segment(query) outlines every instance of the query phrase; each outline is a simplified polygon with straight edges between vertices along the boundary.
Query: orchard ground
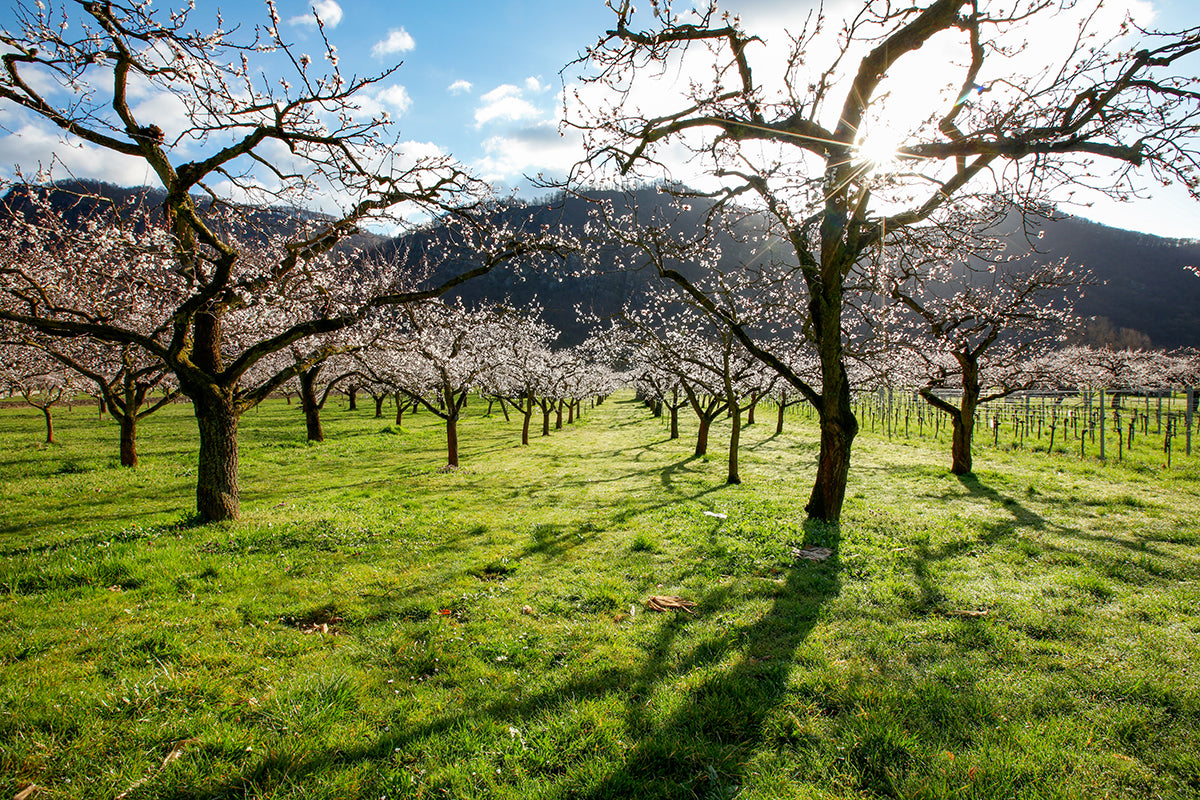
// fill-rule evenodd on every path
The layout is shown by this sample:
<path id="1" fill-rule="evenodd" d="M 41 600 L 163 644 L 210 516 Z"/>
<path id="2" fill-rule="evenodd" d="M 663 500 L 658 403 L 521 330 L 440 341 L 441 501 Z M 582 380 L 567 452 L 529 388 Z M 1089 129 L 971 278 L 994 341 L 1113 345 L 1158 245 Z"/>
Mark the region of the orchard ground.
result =
<path id="1" fill-rule="evenodd" d="M 273 400 L 242 418 L 243 521 L 192 527 L 196 435 L 189 405 L 177 404 L 142 423 L 138 470 L 118 467 L 116 426 L 85 407 L 56 411 L 57 445 L 42 445 L 42 416 L 33 408 L 0 408 L 0 794 L 58 798 L 734 797 L 1196 797 L 1200 785 L 1200 458 L 1177 455 L 1168 471 L 1160 450 L 1145 446 L 1117 464 L 980 443 L 973 477 L 948 475 L 949 442 L 859 435 L 842 526 L 805 523 L 803 510 L 814 472 L 817 429 L 795 415 L 778 436 L 769 409 L 743 433 L 742 486 L 727 486 L 719 426 L 707 458 L 692 457 L 694 422 L 686 416 L 679 441 L 630 396 L 616 396 L 550 436 L 519 447 L 520 426 L 473 400 L 460 430 L 463 470 L 445 472 L 442 422 L 428 413 L 405 416 L 402 430 L 373 417 L 373 404 L 325 409 L 326 442 L 308 446 L 300 408 Z M 651 595 L 676 595 L 696 602 L 695 614 L 648 612 Z M 806 545 L 835 551 L 824 563 L 794 557 Z"/>

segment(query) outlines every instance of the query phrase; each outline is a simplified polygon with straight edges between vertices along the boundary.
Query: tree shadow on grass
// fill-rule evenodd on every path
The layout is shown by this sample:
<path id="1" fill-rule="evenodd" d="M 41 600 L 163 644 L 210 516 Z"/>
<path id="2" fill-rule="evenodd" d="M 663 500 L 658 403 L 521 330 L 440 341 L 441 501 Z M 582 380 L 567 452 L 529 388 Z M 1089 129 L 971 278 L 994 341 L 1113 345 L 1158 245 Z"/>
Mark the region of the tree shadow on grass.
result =
<path id="1" fill-rule="evenodd" d="M 645 674 L 628 703 L 627 721 L 641 730 L 623 763 L 580 796 L 590 798 L 731 796 L 739 792 L 749 776 L 745 772 L 754 753 L 768 742 L 768 721 L 786 693 L 797 650 L 815 626 L 821 607 L 840 591 L 840 566 L 836 559 L 823 565 L 800 562 L 789 569 L 782 585 L 775 589 L 771 608 L 762 617 L 746 625 L 736 627 L 693 648 L 689 668 L 732 660 L 732 666 L 715 670 L 689 687 L 674 712 L 657 720 L 639 704 L 659 679 Z M 808 523 L 804 540 L 838 544 L 829 526 Z M 652 651 L 647 667 L 661 663 L 662 656 Z"/>
<path id="2" fill-rule="evenodd" d="M 976 475 L 959 476 L 959 481 L 971 495 L 984 499 L 1008 511 L 1012 516 L 1012 521 L 1002 521 L 980 524 L 984 531 L 981 541 L 992 544 L 1009 535 L 1025 530 L 1030 532 L 1047 533 L 1082 542 L 1093 542 L 1119 547 L 1137 554 L 1148 554 L 1173 562 L 1180 562 L 1179 556 L 1153 545 L 1170 537 L 1157 537 L 1140 532 L 1131 532 L 1124 538 L 1087 531 L 1077 526 L 1055 523 L 1036 513 L 1015 498 L 1004 494 L 985 484 Z M 1120 559 L 1104 558 L 1092 553 L 1086 558 L 1104 571 L 1120 571 Z M 1040 538 L 1036 546 L 1040 549 L 1082 558 L 1078 552 L 1054 545 Z M 1086 500 L 1078 505 L 1095 505 Z"/>
<path id="3" fill-rule="evenodd" d="M 555 558 L 562 557 L 575 548 L 594 540 L 597 535 L 596 529 L 587 523 L 572 526 L 542 523 L 534 526 L 532 533 L 532 543 L 526 545 L 516 557 L 518 561 L 535 554 Z"/>
<path id="4" fill-rule="evenodd" d="M 954 538 L 932 547 L 927 541 L 917 541 L 907 558 L 917 587 L 917 594 L 909 604 L 911 613 L 945 615 L 956 618 L 960 627 L 978 633 L 989 629 L 987 608 L 958 607 L 949 598 L 950 593 L 939 582 L 942 563 L 985 555 L 980 548 L 1001 547 L 1011 552 L 1009 558 L 1027 559 L 1031 563 L 1039 559 L 1048 559 L 1050 564 L 1087 571 L 1083 577 L 1064 577 L 1081 598 L 1090 593 L 1101 602 L 1107 602 L 1113 593 L 1106 582 L 1110 580 L 1133 586 L 1151 586 L 1189 576 L 1193 571 L 1187 561 L 1132 533 L 1125 538 L 1094 533 L 1075 525 L 1063 524 L 1047 519 L 1016 499 L 992 488 L 973 474 L 957 477 L 968 493 L 1006 511 L 1012 518 L 978 523 L 979 535 L 968 539 Z M 947 492 L 943 497 L 948 501 L 963 497 L 959 493 Z M 1112 554 L 1113 546 L 1129 551 L 1129 555 Z M 980 647 L 989 647 L 987 636 L 978 636 Z M 1093 543 L 1100 544 L 1099 549 L 1087 546 Z"/>
<path id="5" fill-rule="evenodd" d="M 683 460 L 667 466 L 660 470 L 660 481 L 664 489 L 671 492 L 675 492 L 677 479 L 681 476 L 687 474 L 697 472 L 697 470 L 690 469 L 689 465 L 702 459 L 702 456 L 692 455 Z"/>
<path id="6" fill-rule="evenodd" d="M 683 798 L 733 794 L 747 781 L 754 753 L 771 745 L 771 719 L 787 691 L 797 651 L 813 629 L 823 606 L 841 590 L 837 556 L 822 564 L 796 562 L 778 582 L 746 592 L 746 598 L 770 597 L 771 608 L 756 618 L 724 626 L 704 626 L 709 635 L 693 636 L 694 625 L 735 609 L 741 600 L 729 584 L 714 586 L 697 599 L 697 619 L 680 612 L 636 617 L 638 625 L 648 627 L 641 660 L 623 665 L 580 661 L 575 668 L 546 672 L 552 685 L 475 704 L 467 697 L 453 708 L 412 721 L 399 715 L 375 737 L 356 746 L 329 747 L 316 751 L 270 753 L 211 783 L 186 788 L 207 796 L 254 794 L 319 779 L 325 771 L 335 772 L 357 763 L 395 774 L 396 763 L 421 758 L 435 742 L 458 731 L 498 731 L 497 748 L 514 745 L 504 762 L 523 784 L 503 786 L 508 790 L 545 791 L 545 778 L 571 788 L 570 796 L 588 798 Z M 524 747 L 514 739 L 554 718 L 553 736 L 564 737 L 583 707 L 615 699 L 623 719 L 617 721 L 624 746 L 619 752 L 606 750 L 607 763 L 564 739 L 550 749 Z M 426 779 L 422 787 L 430 796 L 453 795 L 462 788 L 444 774 Z M 806 534 L 806 539 L 836 546 L 837 530 L 823 525 Z"/>
<path id="7" fill-rule="evenodd" d="M 961 485 L 973 496 L 988 500 L 1007 509 L 1013 516 L 1015 522 L 1018 526 L 1041 530 L 1047 528 L 1047 520 L 1024 506 L 1014 498 L 1002 494 L 993 488 L 985 484 L 973 473 L 957 476 Z"/>

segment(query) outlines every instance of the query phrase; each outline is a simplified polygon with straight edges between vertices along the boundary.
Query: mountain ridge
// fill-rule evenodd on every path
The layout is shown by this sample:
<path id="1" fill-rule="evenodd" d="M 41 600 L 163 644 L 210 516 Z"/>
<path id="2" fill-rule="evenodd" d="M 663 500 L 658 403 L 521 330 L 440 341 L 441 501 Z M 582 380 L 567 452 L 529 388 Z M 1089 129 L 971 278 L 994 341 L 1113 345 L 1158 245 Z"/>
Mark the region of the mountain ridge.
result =
<path id="1" fill-rule="evenodd" d="M 1039 257 L 1046 260 L 1068 259 L 1074 267 L 1090 271 L 1100 283 L 1087 288 L 1075 308 L 1080 316 L 1091 319 L 1090 344 L 1143 345 L 1166 349 L 1200 345 L 1200 279 L 1185 268 L 1200 265 L 1200 239 L 1166 238 L 1109 226 L 1070 216 L 1040 222 Z M 535 273 L 503 268 L 464 284 L 453 296 L 469 304 L 507 301 L 520 305 L 538 301 L 544 308 L 544 319 L 562 331 L 561 344 L 570 345 L 583 340 L 588 332 L 575 315 L 577 305 L 600 319 L 618 313 L 623 302 L 635 294 L 648 278 L 643 272 L 606 270 L 584 276 L 567 273 Z M 534 211 L 535 222 L 564 224 L 581 235 L 590 202 L 569 196 L 516 207 Z M 152 207 L 161 200 L 162 190 L 119 186 L 91 181 L 75 181 L 61 188 L 64 198 L 92 194 L 125 204 L 137 199 Z M 364 231 L 356 236 L 354 243 L 384 258 L 421 250 L 411 246 L 431 234 L 421 231 L 391 238 Z M 649 186 L 629 196 L 617 192 L 593 193 L 589 199 L 606 198 L 621 203 L 636 202 L 639 209 L 654 211 L 653 205 L 669 203 L 670 197 Z M 699 204 L 681 217 L 684 224 L 699 224 L 703 211 Z M 281 220 L 290 213 L 321 219 L 319 212 L 277 208 Z M 6 209 L 20 205 L 16 186 L 3 197 Z M 731 238 L 729 258 L 749 258 Z M 464 266 L 464 262 L 444 265 L 447 272 Z M 500 206 L 503 212 L 515 206 Z M 1008 236 L 1020 236 L 1015 229 Z"/>

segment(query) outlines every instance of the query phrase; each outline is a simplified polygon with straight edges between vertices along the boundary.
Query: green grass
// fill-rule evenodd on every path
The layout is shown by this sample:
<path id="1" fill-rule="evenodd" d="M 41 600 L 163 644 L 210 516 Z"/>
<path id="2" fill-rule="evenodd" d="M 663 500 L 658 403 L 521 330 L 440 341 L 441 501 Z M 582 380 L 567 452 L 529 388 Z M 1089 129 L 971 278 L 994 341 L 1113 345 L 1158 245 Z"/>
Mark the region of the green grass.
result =
<path id="1" fill-rule="evenodd" d="M 326 443 L 308 446 L 299 409 L 274 401 L 242 419 L 243 520 L 235 524 L 192 526 L 195 427 L 186 405 L 176 405 L 143 423 L 140 469 L 119 468 L 115 426 L 83 408 L 56 414 L 58 445 L 42 445 L 38 411 L 0 408 L 0 796 L 37 784 L 40 798 L 293 798 L 502 797 L 525 798 L 1194 797 L 1200 794 L 1200 485 L 1196 461 L 1178 452 L 1169 472 L 1149 456 L 1119 465 L 985 444 L 972 477 L 947 475 L 948 443 L 860 435 L 842 526 L 804 522 L 816 451 L 814 427 L 797 416 L 778 437 L 769 413 L 743 432 L 742 486 L 726 486 L 720 426 L 709 457 L 693 458 L 690 419 L 679 442 L 632 400 L 616 397 L 575 424 L 521 448 L 519 420 L 484 419 L 476 402 L 461 429 L 463 470 L 443 473 L 442 430 L 430 414 L 406 415 L 401 430 L 367 409 L 326 408 Z M 696 615 L 649 613 L 645 599 L 675 594 L 697 602 Z M 835 548 L 825 563 L 796 560 L 791 551 L 808 544 Z"/>

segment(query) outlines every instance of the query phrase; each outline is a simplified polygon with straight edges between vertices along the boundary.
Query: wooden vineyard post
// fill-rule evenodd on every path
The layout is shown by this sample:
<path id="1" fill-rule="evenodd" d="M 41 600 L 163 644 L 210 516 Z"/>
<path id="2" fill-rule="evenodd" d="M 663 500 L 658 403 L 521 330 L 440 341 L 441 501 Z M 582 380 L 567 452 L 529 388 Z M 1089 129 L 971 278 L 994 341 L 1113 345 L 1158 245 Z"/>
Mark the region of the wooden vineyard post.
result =
<path id="1" fill-rule="evenodd" d="M 887 436 L 889 440 L 892 438 L 892 426 L 893 404 L 893 390 L 890 384 L 887 389 Z"/>
<path id="2" fill-rule="evenodd" d="M 1027 392 L 1025 395 L 1025 414 L 1023 434 L 1031 434 L 1031 424 L 1032 420 L 1031 413 L 1031 400 L 1030 396 Z"/>
<path id="3" fill-rule="evenodd" d="M 1091 427 L 1092 421 L 1092 396 L 1090 389 L 1083 394 L 1084 406 L 1085 430 Z"/>
<path id="4" fill-rule="evenodd" d="M 1099 432 L 1100 436 L 1099 447 L 1099 457 L 1102 461 L 1105 460 L 1105 435 L 1106 427 L 1105 422 L 1106 418 L 1105 409 L 1105 397 L 1104 388 L 1099 389 Z"/>
<path id="5" fill-rule="evenodd" d="M 1167 428 L 1164 440 L 1164 450 L 1166 457 L 1166 465 L 1168 469 L 1171 467 L 1172 445 L 1172 425 L 1173 421 L 1169 416 L 1167 423 Z"/>
<path id="6" fill-rule="evenodd" d="M 1186 391 L 1186 408 L 1185 415 L 1186 437 L 1186 455 L 1191 456 L 1192 448 L 1192 430 L 1195 400 L 1195 387 L 1188 387 Z"/>

